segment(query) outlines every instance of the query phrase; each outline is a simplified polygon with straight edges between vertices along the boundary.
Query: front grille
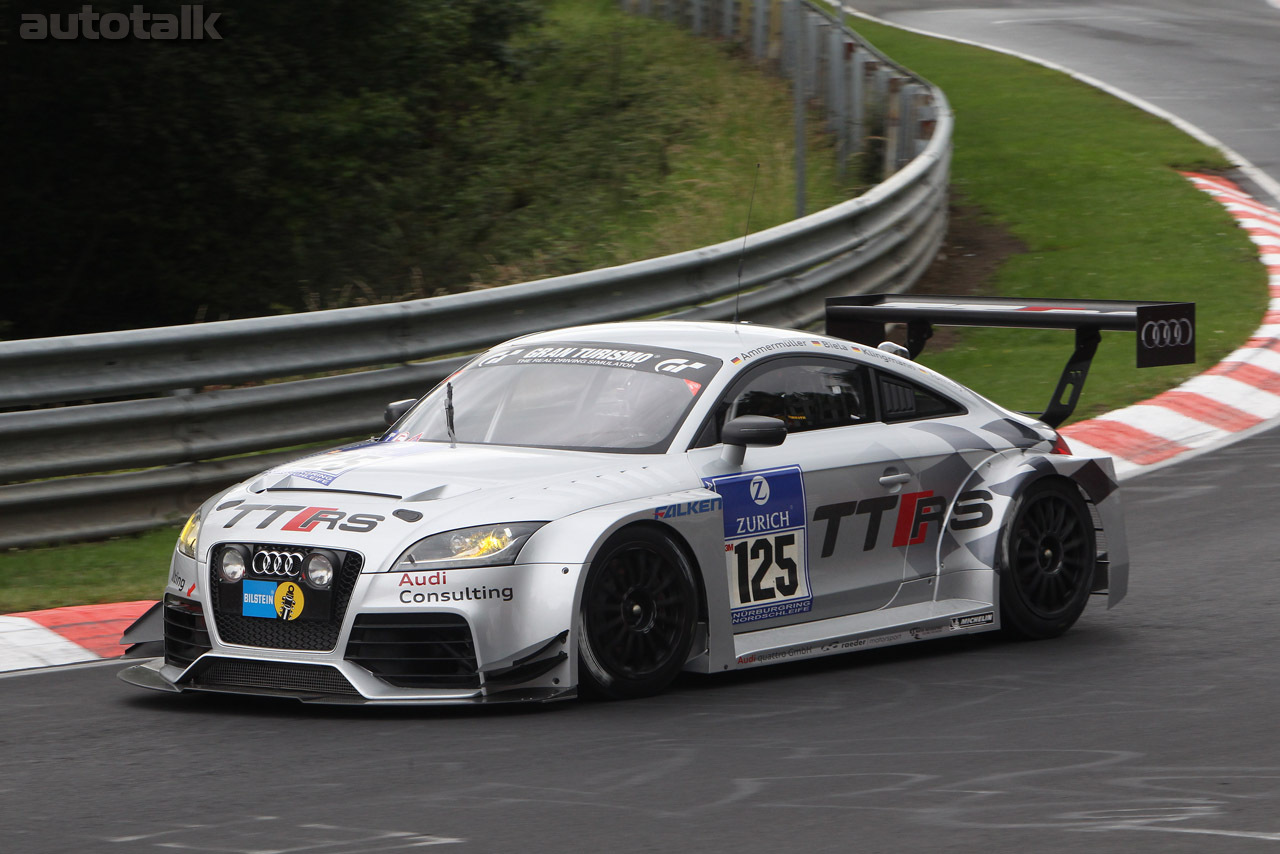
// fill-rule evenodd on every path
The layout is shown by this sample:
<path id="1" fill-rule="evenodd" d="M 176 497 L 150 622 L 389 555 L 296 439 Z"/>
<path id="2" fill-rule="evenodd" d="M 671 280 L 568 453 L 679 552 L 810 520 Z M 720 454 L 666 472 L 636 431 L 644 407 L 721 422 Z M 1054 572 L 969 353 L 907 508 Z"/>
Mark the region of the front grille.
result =
<path id="1" fill-rule="evenodd" d="M 479 684 L 474 644 L 468 623 L 462 616 L 452 614 L 415 613 L 411 614 L 363 614 L 356 617 L 344 658 L 367 669 L 391 685 L 408 688 L 478 688 Z"/>
<path id="2" fill-rule="evenodd" d="M 170 594 L 165 597 L 163 612 L 164 626 L 164 659 L 166 664 L 178 667 L 185 668 L 211 649 L 211 643 L 206 623 L 199 603 L 183 599 Z"/>
<path id="3" fill-rule="evenodd" d="M 191 688 L 221 689 L 252 689 L 287 692 L 293 694 L 319 694 L 361 696 L 358 692 L 336 668 L 322 665 L 223 659 L 215 659 L 189 682 Z"/>
<path id="4" fill-rule="evenodd" d="M 332 651 L 336 646 L 343 618 L 362 567 L 362 557 L 356 552 L 347 552 L 332 587 L 331 613 L 325 620 L 294 619 L 286 620 L 244 616 L 222 611 L 220 599 L 223 586 L 215 570 L 218 547 L 211 552 L 210 571 L 211 602 L 216 626 L 221 640 L 226 643 L 259 648 L 293 650 Z M 252 548 L 282 549 L 286 546 L 252 546 Z"/>

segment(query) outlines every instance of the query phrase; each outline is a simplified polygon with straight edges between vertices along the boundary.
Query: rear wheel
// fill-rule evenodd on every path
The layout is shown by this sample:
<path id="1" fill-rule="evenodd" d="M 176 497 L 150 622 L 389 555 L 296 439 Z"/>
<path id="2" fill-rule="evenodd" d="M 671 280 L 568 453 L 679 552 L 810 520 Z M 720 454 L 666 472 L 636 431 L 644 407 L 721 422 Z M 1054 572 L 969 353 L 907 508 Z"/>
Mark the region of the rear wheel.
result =
<path id="1" fill-rule="evenodd" d="M 619 700 L 656 694 L 671 682 L 687 660 L 692 643 L 697 616 L 697 598 L 692 568 L 685 554 L 665 534 L 647 527 L 621 529 L 605 542 L 591 566 L 585 581 L 579 618 L 579 682 L 586 692 Z"/>
<path id="2" fill-rule="evenodd" d="M 1059 636 L 1073 625 L 1085 608 L 1090 593 L 1096 561 L 1094 528 L 1086 503 L 1073 483 L 1060 480 L 1043 480 L 1031 485 L 1017 498 L 1001 538 L 1002 555 L 1000 584 L 1002 625 L 1007 632 L 1018 637 L 1039 639 Z"/>

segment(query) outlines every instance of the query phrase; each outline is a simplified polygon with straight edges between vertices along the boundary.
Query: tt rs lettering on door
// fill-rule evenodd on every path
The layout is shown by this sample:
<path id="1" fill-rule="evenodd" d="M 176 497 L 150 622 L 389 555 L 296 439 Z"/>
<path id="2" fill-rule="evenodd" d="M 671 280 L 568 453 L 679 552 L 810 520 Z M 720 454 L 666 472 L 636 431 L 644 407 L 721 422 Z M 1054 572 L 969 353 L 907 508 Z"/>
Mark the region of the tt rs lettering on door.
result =
<path id="1" fill-rule="evenodd" d="M 806 510 L 802 475 L 799 468 L 793 466 L 706 479 L 703 484 L 722 496 L 727 577 L 731 600 L 732 622 L 738 624 L 808 612 L 813 607 L 806 562 Z"/>
<path id="2" fill-rule="evenodd" d="M 831 557 L 838 549 L 845 550 L 858 543 L 862 551 L 870 551 L 887 541 L 894 548 L 925 542 L 931 524 L 939 529 L 945 516 L 947 500 L 930 491 L 903 494 L 902 497 L 891 495 L 820 506 L 815 510 L 813 521 L 822 524 L 821 558 Z M 959 494 L 949 528 L 956 531 L 982 527 L 992 522 L 991 493 L 985 490 L 973 490 Z M 848 539 L 856 524 L 860 525 L 861 540 Z"/>

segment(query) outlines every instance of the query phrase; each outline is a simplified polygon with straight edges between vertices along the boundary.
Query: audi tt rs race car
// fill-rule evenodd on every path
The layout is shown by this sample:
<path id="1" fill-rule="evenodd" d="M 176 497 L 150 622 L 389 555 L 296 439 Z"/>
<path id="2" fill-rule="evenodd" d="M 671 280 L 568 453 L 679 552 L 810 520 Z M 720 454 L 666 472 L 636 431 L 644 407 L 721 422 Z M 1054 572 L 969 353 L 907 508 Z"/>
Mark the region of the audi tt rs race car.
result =
<path id="1" fill-rule="evenodd" d="M 152 689 L 282 695 L 309 701 L 359 703 L 462 703 L 569 698 L 582 691 L 620 699 L 654 694 L 683 670 L 707 673 L 996 629 L 1032 639 L 1060 635 L 1078 619 L 1091 593 L 1106 593 L 1108 608 L 1124 598 L 1129 566 L 1117 483 L 1110 459 L 1075 455 L 1047 422 L 1005 409 L 912 360 L 935 322 L 1074 328 L 1078 344 L 1045 418 L 1056 425 L 1074 403 L 1100 329 L 1135 329 L 1151 306 L 1130 303 L 1057 301 L 1015 306 L 1009 301 L 919 297 L 859 297 L 828 302 L 828 335 L 736 323 L 657 321 L 594 325 L 527 335 L 482 353 L 420 400 L 393 403 L 384 435 L 276 467 L 210 498 L 191 516 L 175 548 L 162 603 L 129 632 L 163 622 L 163 657 L 122 670 L 125 681 Z M 908 324 L 910 352 L 895 344 L 871 345 L 894 320 Z"/>

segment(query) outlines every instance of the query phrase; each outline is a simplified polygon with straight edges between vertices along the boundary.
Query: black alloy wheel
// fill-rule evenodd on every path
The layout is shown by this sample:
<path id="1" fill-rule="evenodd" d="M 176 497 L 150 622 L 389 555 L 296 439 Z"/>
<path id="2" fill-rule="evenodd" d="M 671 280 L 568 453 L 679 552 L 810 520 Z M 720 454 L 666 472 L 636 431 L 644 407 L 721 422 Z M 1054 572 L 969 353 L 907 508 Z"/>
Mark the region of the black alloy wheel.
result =
<path id="1" fill-rule="evenodd" d="M 604 543 L 587 573 L 580 610 L 579 682 L 585 692 L 618 700 L 657 694 L 671 682 L 689 657 L 697 616 L 697 596 L 691 564 L 681 549 L 660 531 L 646 527 L 630 527 L 615 533 Z"/>
<path id="2" fill-rule="evenodd" d="M 1059 636 L 1073 625 L 1085 608 L 1092 585 L 1096 561 L 1095 531 L 1087 505 L 1074 484 L 1066 480 L 1053 479 L 1035 482 L 1016 500 L 1001 539 L 1002 553 L 1000 586 L 1002 627 L 1009 633 L 1024 638 L 1047 638 Z"/>

